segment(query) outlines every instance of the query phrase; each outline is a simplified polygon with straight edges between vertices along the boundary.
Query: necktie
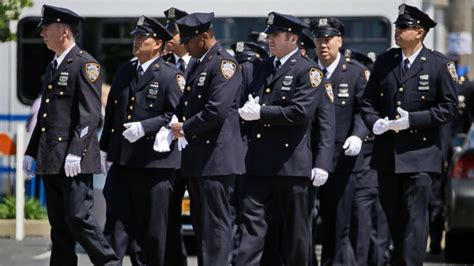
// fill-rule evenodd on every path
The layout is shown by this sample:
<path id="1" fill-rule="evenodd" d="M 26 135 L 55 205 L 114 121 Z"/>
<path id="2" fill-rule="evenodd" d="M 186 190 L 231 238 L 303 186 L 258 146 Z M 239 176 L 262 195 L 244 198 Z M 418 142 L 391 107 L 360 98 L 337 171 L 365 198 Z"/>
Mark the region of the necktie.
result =
<path id="1" fill-rule="evenodd" d="M 280 60 L 276 60 L 275 63 L 275 67 L 274 72 L 277 72 L 281 66 L 281 61 Z"/>
<path id="2" fill-rule="evenodd" d="M 327 77 L 327 74 L 328 72 L 326 68 L 325 67 L 322 71 L 324 75 L 324 77 L 328 78 Z"/>
<path id="3" fill-rule="evenodd" d="M 53 73 L 56 71 L 57 67 L 58 64 L 56 59 L 54 59 L 51 63 L 51 68 L 49 78 L 51 80 L 53 76 Z"/>
<path id="4" fill-rule="evenodd" d="M 183 59 L 181 58 L 179 58 L 178 61 L 178 68 L 183 74 L 185 71 L 185 63 Z"/>
<path id="5" fill-rule="evenodd" d="M 408 58 L 407 58 L 403 61 L 402 76 L 404 76 L 408 71 L 410 62 Z"/>
<path id="6" fill-rule="evenodd" d="M 140 65 L 137 69 L 137 71 L 136 75 L 137 81 L 142 77 L 143 73 L 143 69 Z"/>

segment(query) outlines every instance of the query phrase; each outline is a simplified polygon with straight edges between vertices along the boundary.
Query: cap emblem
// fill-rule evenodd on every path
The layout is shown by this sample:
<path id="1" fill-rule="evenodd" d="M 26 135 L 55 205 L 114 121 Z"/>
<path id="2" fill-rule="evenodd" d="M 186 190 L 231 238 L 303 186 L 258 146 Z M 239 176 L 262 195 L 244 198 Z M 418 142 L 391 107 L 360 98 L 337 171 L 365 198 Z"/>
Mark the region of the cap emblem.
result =
<path id="1" fill-rule="evenodd" d="M 144 16 L 141 16 L 138 21 L 137 23 L 138 24 L 136 25 L 143 26 L 145 18 Z"/>
<path id="2" fill-rule="evenodd" d="M 273 25 L 274 21 L 274 14 L 270 14 L 268 18 L 267 24 L 269 25 Z"/>
<path id="3" fill-rule="evenodd" d="M 319 21 L 319 27 L 323 27 L 328 26 L 328 23 L 327 18 L 320 18 Z"/>

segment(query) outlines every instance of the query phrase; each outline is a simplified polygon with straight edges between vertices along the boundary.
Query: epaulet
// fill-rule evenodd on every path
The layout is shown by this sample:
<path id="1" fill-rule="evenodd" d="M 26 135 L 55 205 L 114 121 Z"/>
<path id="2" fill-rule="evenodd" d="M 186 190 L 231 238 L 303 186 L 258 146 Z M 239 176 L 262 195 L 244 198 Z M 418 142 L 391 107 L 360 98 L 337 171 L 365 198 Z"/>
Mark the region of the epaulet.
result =
<path id="1" fill-rule="evenodd" d="M 82 50 L 79 50 L 77 53 L 77 55 L 83 58 L 88 59 L 90 60 L 91 58 L 90 54 L 86 51 Z"/>
<path id="2" fill-rule="evenodd" d="M 366 68 L 363 64 L 356 60 L 352 59 L 351 59 L 348 61 L 346 60 L 347 63 L 351 65 L 357 66 L 358 67 L 366 69 L 364 68 Z"/>
<path id="3" fill-rule="evenodd" d="M 159 66 L 163 66 L 173 70 L 177 72 L 178 72 L 178 71 L 175 65 L 167 61 L 163 60 L 162 64 Z"/>
<path id="4" fill-rule="evenodd" d="M 445 60 L 448 60 L 448 58 L 442 53 L 438 51 L 432 49 L 428 49 L 427 47 L 427 51 L 428 51 L 432 54 L 437 56 Z"/>
<path id="5" fill-rule="evenodd" d="M 167 54 L 163 56 L 162 55 L 163 60 L 169 62 L 173 56 L 173 53 L 169 53 Z"/>

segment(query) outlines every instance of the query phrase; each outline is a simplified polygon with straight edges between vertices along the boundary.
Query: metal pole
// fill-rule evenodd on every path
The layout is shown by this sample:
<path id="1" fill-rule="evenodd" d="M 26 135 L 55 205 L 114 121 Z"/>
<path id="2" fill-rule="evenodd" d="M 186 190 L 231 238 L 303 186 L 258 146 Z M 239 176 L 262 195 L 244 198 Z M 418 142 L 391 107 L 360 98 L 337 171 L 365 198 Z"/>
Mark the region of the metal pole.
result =
<path id="1" fill-rule="evenodd" d="M 25 223 L 24 218 L 25 190 L 24 185 L 24 174 L 22 166 L 23 160 L 24 147 L 25 135 L 25 125 L 22 123 L 17 123 L 16 146 L 16 232 L 15 236 L 16 240 L 23 240 L 25 236 L 24 223 Z"/>

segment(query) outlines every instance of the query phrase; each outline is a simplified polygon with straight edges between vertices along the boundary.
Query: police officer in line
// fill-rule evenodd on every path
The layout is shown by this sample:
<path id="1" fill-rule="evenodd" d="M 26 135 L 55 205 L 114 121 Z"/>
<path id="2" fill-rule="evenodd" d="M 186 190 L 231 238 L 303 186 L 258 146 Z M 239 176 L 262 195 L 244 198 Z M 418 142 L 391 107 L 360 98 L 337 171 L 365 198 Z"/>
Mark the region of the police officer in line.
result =
<path id="1" fill-rule="evenodd" d="M 43 5 L 41 20 L 37 27 L 41 27 L 41 36 L 48 49 L 55 53 L 54 59 L 46 69 L 42 92 L 42 100 L 38 114 L 37 122 L 26 150 L 23 165 L 25 173 L 29 176 L 40 175 L 44 182 L 49 221 L 51 225 L 51 239 L 52 243 L 50 265 L 77 265 L 77 257 L 75 252 L 76 240 L 84 247 L 94 265 L 118 265 L 119 261 L 114 251 L 108 244 L 93 214 L 93 174 L 100 174 L 100 158 L 97 131 L 101 114 L 101 105 L 100 100 L 102 80 L 99 65 L 95 59 L 76 45 L 74 37 L 78 34 L 79 25 L 83 18 L 72 11 L 64 8 L 47 5 Z M 36 162 L 36 169 L 32 168 Z"/>
<path id="2" fill-rule="evenodd" d="M 313 153 L 313 168 L 317 168 L 327 172 L 334 168 L 332 160 L 334 152 L 334 146 L 336 129 L 334 97 L 332 85 L 326 78 L 324 82 L 325 94 L 326 97 L 322 97 L 321 101 L 316 110 L 316 116 L 312 124 L 311 138 L 311 142 Z M 318 262 L 314 247 L 316 240 L 316 234 L 315 230 L 317 218 L 319 217 L 319 211 L 318 188 L 319 184 L 308 187 L 308 223 L 310 235 L 309 236 L 309 246 L 308 266 L 318 265 Z M 313 40 L 314 36 L 309 28 L 303 30 L 300 40 L 300 49 L 303 54 L 309 57 L 316 47 Z"/>
<path id="3" fill-rule="evenodd" d="M 455 65 L 440 53 L 424 48 L 423 41 L 430 28 L 435 27 L 436 23 L 427 15 L 415 7 L 403 3 L 399 8 L 399 15 L 396 21 L 395 42 L 401 48 L 394 48 L 378 56 L 365 92 L 362 104 L 363 118 L 366 124 L 376 136 L 373 150 L 372 163 L 378 172 L 380 196 L 386 214 L 394 245 L 394 258 L 396 263 L 402 265 L 422 265 L 427 242 L 428 212 L 428 202 L 430 195 L 432 176 L 441 172 L 443 159 L 442 144 L 445 140 L 440 137 L 440 126 L 453 118 L 457 111 L 456 83 L 457 79 Z"/>
<path id="4" fill-rule="evenodd" d="M 168 152 L 158 153 L 153 150 L 155 135 L 161 127 L 168 124 L 184 88 L 185 79 L 182 73 L 173 65 L 163 60 L 159 55 L 165 44 L 173 36 L 158 21 L 141 15 L 134 30 L 130 33 L 133 37 L 133 53 L 138 59 L 120 65 L 115 75 L 107 103 L 103 134 L 100 141 L 100 146 L 103 153 L 103 166 L 106 160 L 112 162 L 104 189 L 107 207 L 105 235 L 121 260 L 124 256 L 130 241 L 138 246 L 130 248 L 141 265 L 164 265 L 164 258 L 168 218 L 168 204 L 172 195 L 175 169 L 179 167 L 181 156 L 173 142 Z"/>
<path id="5" fill-rule="evenodd" d="M 287 265 L 306 265 L 308 253 L 307 194 L 308 179 L 311 175 L 312 162 L 309 136 L 310 124 L 323 92 L 322 86 L 323 74 L 312 60 L 301 56 L 298 47 L 298 36 L 307 25 L 294 16 L 271 12 L 268 16 L 266 30 L 270 52 L 274 55 L 260 64 L 255 73 L 254 80 L 251 86 L 253 93 L 248 96 L 248 100 L 239 111 L 241 118 L 247 121 L 253 121 L 248 143 L 248 149 L 246 159 L 247 173 L 242 182 L 243 203 L 242 224 L 242 236 L 236 265 L 259 265 L 261 258 L 268 226 L 267 220 L 268 216 L 267 209 L 273 201 L 280 212 L 284 231 L 281 239 L 285 240 L 280 254 Z"/>
<path id="6" fill-rule="evenodd" d="M 172 198 L 170 202 L 167 241 L 165 259 L 165 265 L 187 266 L 187 254 L 181 230 L 182 230 L 182 200 L 186 190 L 187 178 L 180 175 L 180 170 L 178 170 L 175 178 Z M 163 56 L 163 59 L 173 64 L 183 73 L 185 77 L 196 61 L 196 59 L 191 57 L 180 40 L 179 30 L 176 21 L 189 14 L 186 12 L 173 7 L 163 12 L 167 19 L 165 27 L 173 34 L 173 38 L 166 43 L 166 49 L 169 53 Z"/>
<path id="7" fill-rule="evenodd" d="M 342 37 L 345 32 L 345 27 L 339 19 L 329 17 L 312 20 L 311 26 L 315 36 L 317 62 L 333 86 L 336 126 L 333 164 L 328 181 L 324 186 L 319 189 L 320 196 L 321 216 L 323 223 L 323 243 L 321 259 L 321 265 L 341 264 L 346 265 L 356 265 L 355 256 L 350 241 L 349 235 L 352 205 L 356 186 L 356 180 L 359 175 L 365 174 L 364 170 L 363 157 L 360 153 L 362 146 L 368 135 L 369 131 L 362 120 L 360 112 L 360 99 L 366 86 L 369 72 L 362 64 L 345 57 L 339 52 L 343 42 Z"/>
<path id="8" fill-rule="evenodd" d="M 384 256 L 388 248 L 388 227 L 386 223 L 386 218 L 381 207 L 378 192 L 378 183 L 377 172 L 370 165 L 373 146 L 374 136 L 369 134 L 362 145 L 361 154 L 363 162 L 362 172 L 356 176 L 355 190 L 351 216 L 350 238 L 352 245 L 356 261 L 358 265 L 385 265 L 386 262 Z M 374 61 L 365 54 L 354 50 L 346 49 L 344 52 L 344 58 L 348 61 L 357 61 L 364 65 L 370 71 L 372 68 Z"/>
<path id="9" fill-rule="evenodd" d="M 215 38 L 213 24 L 214 13 L 193 13 L 182 18 L 177 21 L 181 40 L 190 55 L 198 61 L 188 73 L 184 93 L 176 112 L 179 122 L 171 124 L 171 129 L 175 137 L 182 137 L 188 144 L 182 152 L 181 165 L 181 175 L 188 177 L 188 189 L 191 203 L 191 215 L 198 245 L 198 259 L 199 265 L 226 265 L 232 246 L 232 226 L 231 207 L 229 202 L 235 183 L 235 176 L 245 171 L 243 145 L 239 125 L 238 107 L 242 78 L 237 63 L 233 58 Z"/>
<path id="10" fill-rule="evenodd" d="M 196 61 L 196 59 L 191 57 L 188 52 L 180 41 L 179 29 L 176 23 L 177 20 L 189 14 L 188 13 L 173 7 L 172 7 L 165 11 L 164 12 L 167 20 L 165 26 L 167 30 L 173 34 L 173 38 L 166 43 L 166 49 L 169 53 L 163 56 L 164 60 L 173 64 L 186 76 L 187 72 L 192 68 L 192 66 Z"/>

